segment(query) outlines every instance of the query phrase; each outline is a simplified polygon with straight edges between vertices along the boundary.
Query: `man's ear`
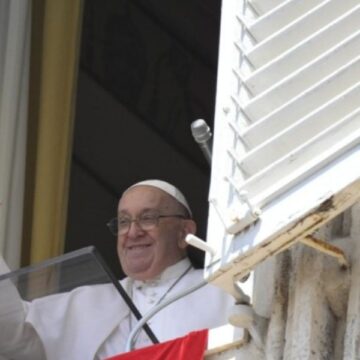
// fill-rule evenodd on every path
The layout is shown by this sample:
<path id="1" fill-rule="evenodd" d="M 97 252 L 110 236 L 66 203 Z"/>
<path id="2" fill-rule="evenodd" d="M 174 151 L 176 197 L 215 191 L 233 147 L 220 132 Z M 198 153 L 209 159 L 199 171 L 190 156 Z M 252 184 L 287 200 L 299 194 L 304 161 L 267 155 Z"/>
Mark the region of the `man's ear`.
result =
<path id="1" fill-rule="evenodd" d="M 197 229 L 196 222 L 191 219 L 185 219 L 187 220 L 183 220 L 183 225 L 181 237 L 178 240 L 178 244 L 179 248 L 184 249 L 188 246 L 188 245 L 185 240 L 186 236 L 189 234 L 195 234 Z"/>

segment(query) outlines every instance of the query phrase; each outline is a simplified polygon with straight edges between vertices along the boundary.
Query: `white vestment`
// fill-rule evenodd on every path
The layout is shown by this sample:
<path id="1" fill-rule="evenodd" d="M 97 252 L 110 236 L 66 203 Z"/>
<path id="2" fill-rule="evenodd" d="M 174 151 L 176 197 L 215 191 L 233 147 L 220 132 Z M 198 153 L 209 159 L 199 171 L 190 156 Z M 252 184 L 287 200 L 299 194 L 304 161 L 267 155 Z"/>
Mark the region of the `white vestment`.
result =
<path id="1" fill-rule="evenodd" d="M 41 340 L 47 360 L 85 360 L 102 359 L 123 352 L 130 330 L 136 322 L 124 301 L 111 283 L 106 285 L 82 286 L 68 293 L 54 295 L 35 300 L 24 307 L 26 327 L 30 325 L 36 332 Z M 148 323 L 159 340 L 163 341 L 182 336 L 193 330 L 216 327 L 226 323 L 229 308 L 234 304 L 233 298 L 214 286 L 207 285 L 167 306 L 152 318 Z M 130 294 L 141 313 L 145 313 L 160 300 L 167 298 L 202 281 L 202 270 L 188 269 L 190 262 L 186 259 L 165 270 L 159 278 L 146 282 L 134 281 L 128 278 L 120 281 Z M 146 334 L 142 331 L 136 343 L 136 347 L 141 347 L 152 344 Z M 28 355 L 27 360 L 41 360 L 41 356 L 36 354 Z M 0 356 L 2 347 L 2 337 L 0 333 Z"/>

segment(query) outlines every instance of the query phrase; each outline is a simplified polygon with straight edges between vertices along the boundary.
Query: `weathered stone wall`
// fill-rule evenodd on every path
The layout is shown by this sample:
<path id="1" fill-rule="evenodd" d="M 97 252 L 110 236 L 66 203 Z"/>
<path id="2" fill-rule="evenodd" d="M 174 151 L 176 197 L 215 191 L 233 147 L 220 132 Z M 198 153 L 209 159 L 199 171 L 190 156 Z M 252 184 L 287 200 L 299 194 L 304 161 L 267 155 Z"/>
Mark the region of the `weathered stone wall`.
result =
<path id="1" fill-rule="evenodd" d="M 253 308 L 262 319 L 256 324 L 263 334 L 263 348 L 258 348 L 251 339 L 246 346 L 206 358 L 213 360 L 217 359 L 286 360 L 351 360 L 360 359 L 360 205 L 356 205 L 338 217 L 319 231 L 317 236 L 342 249 L 345 253 L 350 264 L 349 268 L 342 268 L 337 259 L 301 244 L 297 244 L 290 249 L 266 261 L 255 269 L 255 278 L 253 300 Z"/>

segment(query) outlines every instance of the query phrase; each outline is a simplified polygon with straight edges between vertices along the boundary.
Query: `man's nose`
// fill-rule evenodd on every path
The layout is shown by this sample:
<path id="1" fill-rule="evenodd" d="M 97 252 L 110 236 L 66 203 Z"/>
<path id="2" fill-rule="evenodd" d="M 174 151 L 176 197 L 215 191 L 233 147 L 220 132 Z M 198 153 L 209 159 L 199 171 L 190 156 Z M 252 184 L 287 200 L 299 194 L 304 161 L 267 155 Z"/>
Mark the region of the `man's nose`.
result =
<path id="1" fill-rule="evenodd" d="M 136 237 L 144 232 L 137 220 L 135 220 L 130 223 L 129 228 L 127 234 L 128 237 Z"/>

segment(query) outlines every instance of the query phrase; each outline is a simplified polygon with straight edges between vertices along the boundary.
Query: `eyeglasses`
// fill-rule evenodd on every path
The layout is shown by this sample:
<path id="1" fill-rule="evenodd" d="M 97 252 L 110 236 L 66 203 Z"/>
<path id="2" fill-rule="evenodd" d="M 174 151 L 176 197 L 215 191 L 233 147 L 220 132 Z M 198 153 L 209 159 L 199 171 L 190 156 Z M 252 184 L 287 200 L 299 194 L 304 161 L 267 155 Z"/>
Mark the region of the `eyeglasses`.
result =
<path id="1" fill-rule="evenodd" d="M 176 214 L 162 215 L 155 213 L 148 214 L 146 213 L 141 215 L 137 219 L 132 219 L 128 217 L 124 217 L 114 218 L 109 221 L 106 225 L 107 225 L 111 233 L 116 236 L 118 235 L 122 235 L 126 234 L 129 230 L 132 223 L 135 222 L 142 230 L 147 231 L 152 229 L 158 226 L 159 219 L 164 218 L 169 218 L 173 217 L 178 218 L 185 219 L 189 218 L 180 214 Z"/>

